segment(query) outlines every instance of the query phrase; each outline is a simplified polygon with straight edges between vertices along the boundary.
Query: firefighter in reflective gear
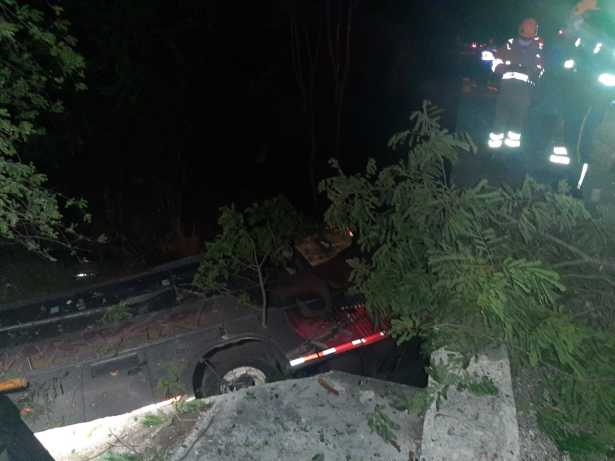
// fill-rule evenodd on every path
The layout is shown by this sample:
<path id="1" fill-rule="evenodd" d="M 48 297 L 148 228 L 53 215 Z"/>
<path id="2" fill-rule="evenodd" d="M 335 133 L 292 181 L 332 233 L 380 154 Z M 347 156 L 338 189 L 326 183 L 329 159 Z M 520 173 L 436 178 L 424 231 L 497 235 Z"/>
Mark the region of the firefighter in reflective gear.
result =
<path id="1" fill-rule="evenodd" d="M 594 131 L 602 120 L 611 97 L 602 90 L 598 77 L 603 67 L 608 69 L 613 59 L 610 55 L 605 61 L 606 53 L 612 53 L 612 49 L 606 50 L 610 41 L 607 36 L 610 26 L 605 28 L 601 24 L 601 20 L 604 15 L 600 15 L 597 0 L 582 0 L 576 6 L 570 16 L 567 27 L 559 31 L 560 42 L 559 46 L 562 50 L 561 61 L 553 69 L 555 75 L 554 84 L 558 88 L 559 94 L 558 103 L 560 120 L 555 134 L 552 152 L 549 157 L 550 163 L 565 169 L 561 172 L 578 191 L 583 185 L 589 171 L 589 159 Z"/>
<path id="2" fill-rule="evenodd" d="M 557 126 L 553 127 L 555 131 L 553 147 L 549 160 L 552 164 L 568 165 L 572 163 L 571 153 L 577 153 L 577 145 L 583 150 L 580 142 L 581 128 L 591 100 L 591 83 L 587 81 L 591 65 L 591 57 L 593 49 L 588 51 L 588 47 L 595 47 L 598 43 L 587 30 L 586 24 L 587 16 L 597 9 L 597 0 L 582 0 L 575 7 L 568 20 L 567 26 L 558 31 L 558 39 L 554 47 L 560 49 L 560 62 L 554 63 L 549 67 L 548 71 L 551 75 L 550 84 L 555 87 L 558 94 L 554 101 L 558 106 L 557 110 L 559 118 Z"/>
<path id="3" fill-rule="evenodd" d="M 504 146 L 513 149 L 520 149 L 522 142 L 522 132 L 526 121 L 532 94 L 532 89 L 543 73 L 542 40 L 537 36 L 538 24 L 533 18 L 527 18 L 520 24 L 518 37 L 509 39 L 503 47 L 498 50 L 492 63 L 492 71 L 501 76 L 500 91 L 497 99 L 495 121 L 493 130 L 489 135 L 488 146 L 493 149 L 498 149 Z"/>

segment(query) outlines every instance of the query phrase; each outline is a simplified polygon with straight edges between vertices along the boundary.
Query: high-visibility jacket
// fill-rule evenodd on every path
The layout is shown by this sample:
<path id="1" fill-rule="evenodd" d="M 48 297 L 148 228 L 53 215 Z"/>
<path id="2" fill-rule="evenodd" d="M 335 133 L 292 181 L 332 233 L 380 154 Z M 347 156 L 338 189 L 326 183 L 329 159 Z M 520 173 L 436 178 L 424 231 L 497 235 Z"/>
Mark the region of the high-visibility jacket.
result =
<path id="1" fill-rule="evenodd" d="M 534 85 L 544 72 L 544 61 L 542 53 L 543 47 L 543 42 L 541 38 L 527 39 L 519 37 L 509 39 L 501 48 L 496 51 L 495 58 L 492 63 L 492 70 L 497 74 L 501 75 L 503 80 L 511 79 L 520 80 Z"/>

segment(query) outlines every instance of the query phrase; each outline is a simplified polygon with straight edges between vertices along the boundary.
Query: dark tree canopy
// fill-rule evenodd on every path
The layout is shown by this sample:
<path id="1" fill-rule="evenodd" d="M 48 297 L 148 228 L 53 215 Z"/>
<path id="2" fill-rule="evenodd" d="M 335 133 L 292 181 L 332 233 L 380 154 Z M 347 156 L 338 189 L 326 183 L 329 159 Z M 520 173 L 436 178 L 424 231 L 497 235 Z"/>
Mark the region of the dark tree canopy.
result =
<path id="1" fill-rule="evenodd" d="M 82 209 L 84 203 L 80 201 L 64 200 L 46 187 L 46 176 L 38 171 L 34 165 L 21 161 L 20 151 L 33 137 L 45 135 L 45 129 L 41 122 L 44 115 L 63 112 L 62 93 L 68 87 L 83 89 L 84 59 L 75 51 L 76 39 L 69 34 L 69 23 L 63 18 L 63 9 L 57 5 L 40 10 L 14 0 L 0 0 L 0 41 L 2 45 L 0 52 L 0 238 L 6 241 L 20 244 L 31 250 L 46 253 L 48 243 L 64 241 L 65 235 L 73 233 L 74 228 L 65 226 L 62 217 L 62 207 L 76 205 Z"/>

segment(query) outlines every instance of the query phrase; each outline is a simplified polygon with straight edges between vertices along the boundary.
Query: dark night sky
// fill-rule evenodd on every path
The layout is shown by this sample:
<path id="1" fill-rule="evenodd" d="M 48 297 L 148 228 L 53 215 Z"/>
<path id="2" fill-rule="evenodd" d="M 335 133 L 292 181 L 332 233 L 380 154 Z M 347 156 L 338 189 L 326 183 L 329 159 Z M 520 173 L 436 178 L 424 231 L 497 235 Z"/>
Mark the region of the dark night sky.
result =
<path id="1" fill-rule="evenodd" d="M 57 188 L 89 198 L 97 221 L 114 220 L 127 234 L 136 221 L 149 222 L 148 229 L 164 229 L 174 211 L 180 210 L 184 221 L 198 221 L 206 234 L 212 231 L 217 206 L 234 200 L 243 205 L 281 191 L 307 212 L 311 204 L 307 170 L 309 147 L 307 125 L 292 67 L 289 12 L 298 3 L 297 24 L 314 39 L 322 23 L 325 0 L 240 2 L 169 0 L 65 0 L 64 5 L 88 65 L 88 91 L 67 101 L 68 112 L 60 121 L 52 120 L 46 147 L 55 153 L 40 160 Z M 394 160 L 385 148 L 389 135 L 405 127 L 407 117 L 426 96 L 447 107 L 453 120 L 459 75 L 455 56 L 457 39 L 506 38 L 525 14 L 534 14 L 542 21 L 556 23 L 564 9 L 553 8 L 554 2 L 545 0 L 497 2 L 482 0 L 466 1 L 354 0 L 350 69 L 345 96 L 341 158 L 348 169 L 358 168 L 370 154 L 386 162 Z M 331 173 L 326 162 L 334 154 L 334 91 L 331 66 L 324 41 L 314 95 L 317 142 L 316 172 L 319 179 Z M 117 209 L 114 219 L 105 214 L 105 194 L 107 207 Z M 348 4 L 350 0 L 334 0 L 333 5 Z"/>

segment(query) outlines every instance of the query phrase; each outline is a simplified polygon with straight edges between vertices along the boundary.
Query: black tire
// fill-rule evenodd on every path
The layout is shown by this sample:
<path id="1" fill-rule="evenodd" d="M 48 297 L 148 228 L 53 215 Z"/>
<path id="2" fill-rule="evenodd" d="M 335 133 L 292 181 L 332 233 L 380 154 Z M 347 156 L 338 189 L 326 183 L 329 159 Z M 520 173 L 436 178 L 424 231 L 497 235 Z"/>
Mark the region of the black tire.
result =
<path id="1" fill-rule="evenodd" d="M 246 345 L 234 346 L 216 352 L 207 359 L 207 364 L 212 365 L 213 371 L 208 365 L 205 368 L 201 382 L 200 397 L 206 397 L 227 393 L 243 388 L 270 382 L 281 373 L 273 363 L 273 359 L 267 348 L 257 343 L 251 343 Z"/>
<path id="2" fill-rule="evenodd" d="M 53 459 L 25 423 L 21 419 L 18 409 L 8 397 L 0 395 L 0 459 L 6 459 L 9 461 L 54 461 Z"/>

